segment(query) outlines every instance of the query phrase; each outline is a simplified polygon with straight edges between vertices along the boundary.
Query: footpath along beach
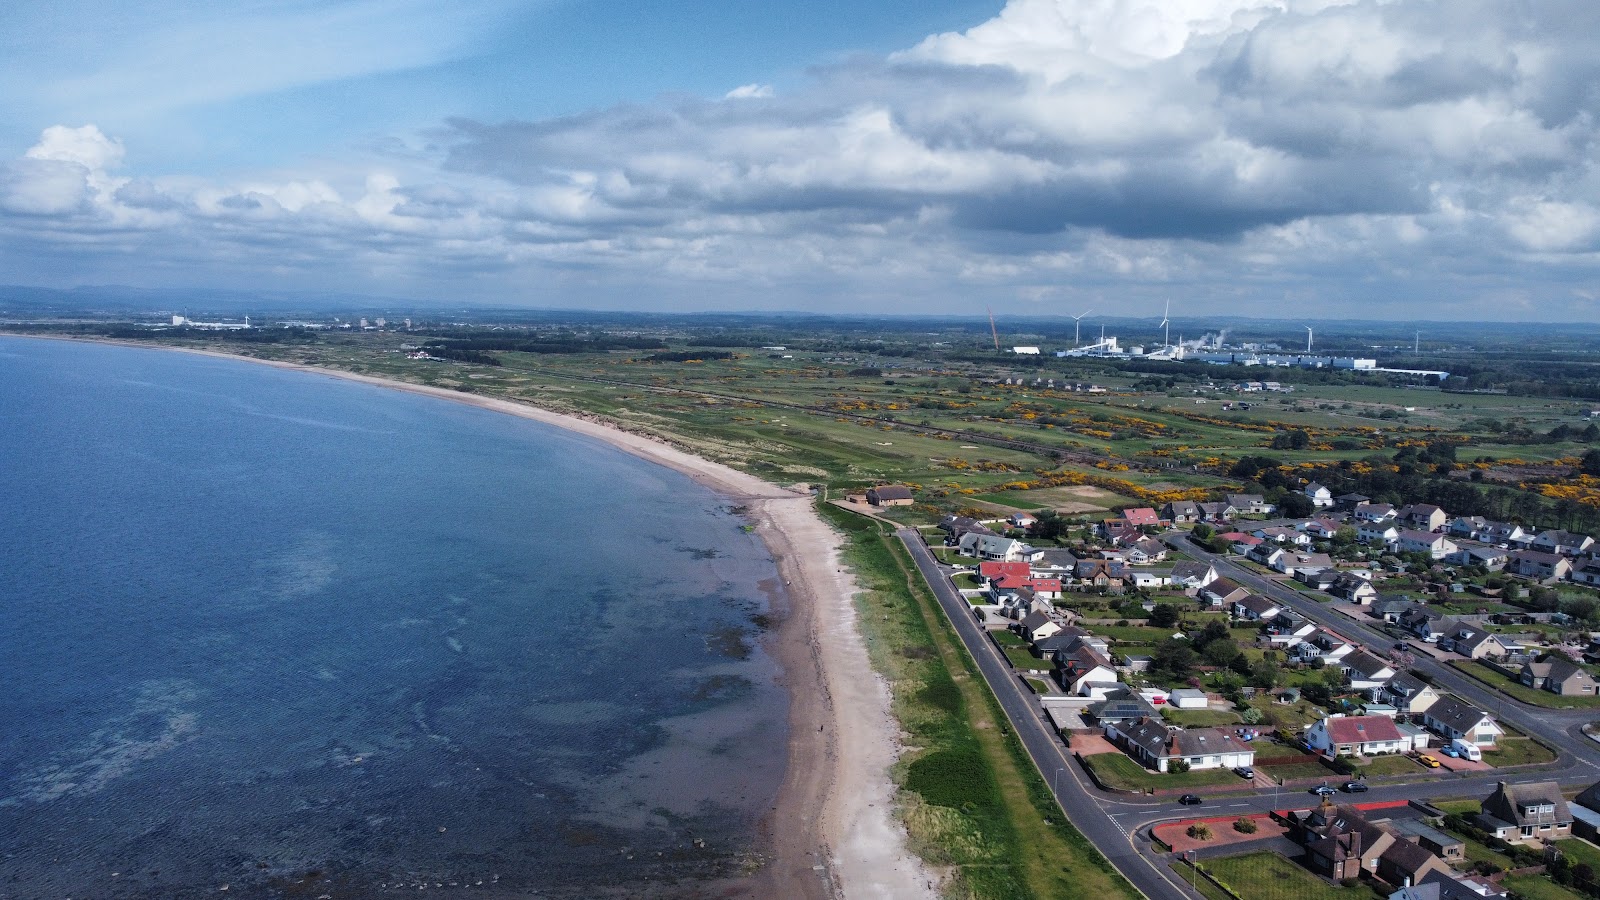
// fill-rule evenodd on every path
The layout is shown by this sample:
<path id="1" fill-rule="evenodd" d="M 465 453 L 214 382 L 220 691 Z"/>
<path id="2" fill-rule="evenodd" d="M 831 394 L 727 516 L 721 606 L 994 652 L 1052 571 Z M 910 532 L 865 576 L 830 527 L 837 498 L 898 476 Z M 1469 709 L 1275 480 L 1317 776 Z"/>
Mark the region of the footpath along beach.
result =
<path id="1" fill-rule="evenodd" d="M 751 896 L 821 898 L 936 898 L 938 876 L 907 848 L 905 831 L 893 815 L 894 799 L 889 769 L 899 753 L 898 726 L 890 712 L 889 688 L 871 667 L 852 599 L 860 589 L 841 563 L 842 538 L 817 515 L 810 491 L 786 489 L 654 439 L 590 419 L 548 411 L 524 403 L 329 369 L 200 350 L 179 350 L 334 377 L 434 397 L 544 423 L 594 438 L 638 457 L 674 469 L 743 506 L 779 566 L 789 607 L 769 649 L 780 663 L 790 699 L 788 759 L 785 778 L 771 815 L 761 824 L 770 859 L 750 885 Z"/>

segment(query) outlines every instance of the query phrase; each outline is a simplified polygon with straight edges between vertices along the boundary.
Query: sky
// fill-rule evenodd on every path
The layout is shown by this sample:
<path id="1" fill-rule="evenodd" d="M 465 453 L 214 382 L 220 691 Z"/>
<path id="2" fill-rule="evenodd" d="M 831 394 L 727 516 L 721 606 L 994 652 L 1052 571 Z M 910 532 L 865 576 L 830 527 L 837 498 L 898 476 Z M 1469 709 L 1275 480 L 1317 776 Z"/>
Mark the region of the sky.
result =
<path id="1" fill-rule="evenodd" d="M 13 0 L 0 14 L 0 282 L 51 287 L 98 285 L 374 295 L 425 304 L 565 308 L 1051 315 L 1218 315 L 1514 321 L 1600 321 L 1600 5 L 1588 0 L 808 0 L 636 0 L 626 4 L 563 0 L 142 0 Z"/>

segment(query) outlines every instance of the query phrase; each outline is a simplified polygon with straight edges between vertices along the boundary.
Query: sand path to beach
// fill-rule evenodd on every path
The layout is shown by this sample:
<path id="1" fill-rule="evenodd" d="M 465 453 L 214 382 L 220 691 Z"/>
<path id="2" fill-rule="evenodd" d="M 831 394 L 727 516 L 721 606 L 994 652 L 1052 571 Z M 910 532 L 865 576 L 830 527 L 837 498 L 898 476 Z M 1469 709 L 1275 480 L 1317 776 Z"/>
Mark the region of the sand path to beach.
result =
<path id="1" fill-rule="evenodd" d="M 765 829 L 771 844 L 771 859 L 754 880 L 752 897 L 931 899 L 938 896 L 938 876 L 908 850 L 905 831 L 894 814 L 893 785 L 888 771 L 899 753 L 897 722 L 891 716 L 888 686 L 872 669 L 852 601 L 860 588 L 841 563 L 842 537 L 819 518 L 810 492 L 785 489 L 738 470 L 699 457 L 650 436 L 622 430 L 608 422 L 546 410 L 520 402 L 312 366 L 185 348 L 163 348 L 265 364 L 430 396 L 537 421 L 594 438 L 641 458 L 669 467 L 749 508 L 758 533 L 772 552 L 786 585 L 789 611 L 771 646 L 791 696 L 789 758 L 785 780 Z"/>

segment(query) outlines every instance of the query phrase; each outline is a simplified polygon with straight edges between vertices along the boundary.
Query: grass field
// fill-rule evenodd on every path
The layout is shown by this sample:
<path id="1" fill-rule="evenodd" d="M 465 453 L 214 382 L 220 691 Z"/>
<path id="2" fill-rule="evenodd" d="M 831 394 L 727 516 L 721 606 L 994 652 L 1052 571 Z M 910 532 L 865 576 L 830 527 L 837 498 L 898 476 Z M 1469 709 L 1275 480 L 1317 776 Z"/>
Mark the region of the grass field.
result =
<path id="1" fill-rule="evenodd" d="M 1572 697 L 1558 695 L 1526 686 L 1479 661 L 1453 660 L 1450 665 L 1473 678 L 1525 703 L 1552 709 L 1579 708 L 1600 708 L 1600 697 Z"/>
<path id="2" fill-rule="evenodd" d="M 895 714 L 905 732 L 907 751 L 894 772 L 902 787 L 903 817 L 915 851 L 952 873 L 948 896 L 1011 900 L 1085 894 L 1109 900 L 1136 900 L 1138 894 L 1060 813 L 1045 784 L 1015 738 L 996 727 L 1004 716 L 902 547 L 870 520 L 824 505 L 822 514 L 844 531 L 848 539 L 846 559 L 866 591 L 857 598 L 874 665 L 891 685 Z"/>
<path id="3" fill-rule="evenodd" d="M 1204 861 L 1203 869 L 1240 896 L 1257 900 L 1373 900 L 1374 892 L 1366 887 L 1343 887 L 1330 884 L 1292 861 L 1277 854 L 1259 852 Z"/>
<path id="4" fill-rule="evenodd" d="M 1174 724 L 1189 727 L 1221 726 L 1241 723 L 1240 714 L 1230 711 L 1203 709 L 1181 710 L 1168 706 L 1161 708 L 1162 718 Z"/>
<path id="5" fill-rule="evenodd" d="M 1561 886 L 1547 877 L 1540 875 L 1518 875 L 1505 878 L 1502 885 L 1523 900 L 1588 900 L 1585 895 Z"/>
<path id="6" fill-rule="evenodd" d="M 1225 769 L 1210 769 L 1179 773 L 1158 773 L 1146 769 L 1130 758 L 1120 753 L 1105 753 L 1084 757 L 1083 763 L 1093 770 L 1098 778 L 1109 787 L 1138 791 L 1157 789 L 1173 789 L 1215 785 L 1236 785 L 1244 789 L 1248 785 L 1240 777 Z"/>
<path id="7" fill-rule="evenodd" d="M 1529 737 L 1516 737 L 1504 736 L 1498 742 L 1495 750 L 1483 752 L 1483 761 L 1497 767 L 1537 764 L 1550 762 L 1556 759 L 1556 754 L 1551 749 Z"/>

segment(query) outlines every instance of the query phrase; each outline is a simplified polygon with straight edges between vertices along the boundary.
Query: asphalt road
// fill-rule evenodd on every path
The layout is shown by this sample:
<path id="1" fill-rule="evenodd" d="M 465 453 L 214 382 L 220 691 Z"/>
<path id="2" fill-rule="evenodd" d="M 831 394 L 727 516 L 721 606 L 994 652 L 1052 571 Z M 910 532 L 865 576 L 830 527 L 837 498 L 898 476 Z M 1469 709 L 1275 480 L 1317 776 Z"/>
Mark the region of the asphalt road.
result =
<path id="1" fill-rule="evenodd" d="M 914 528 L 896 529 L 1027 751 L 1048 783 L 1068 819 L 1145 895 L 1152 898 L 1199 897 L 1147 839 L 1149 826 L 1199 815 L 1229 815 L 1313 806 L 1317 798 L 1303 791 L 1261 790 L 1208 798 L 1198 807 L 1179 807 L 1173 801 L 1099 791 L 1068 752 L 1033 695 L 974 618 L 970 608 Z M 1526 733 L 1537 735 L 1558 750 L 1558 761 L 1535 770 L 1519 770 L 1518 779 L 1537 777 L 1557 780 L 1566 785 L 1587 785 L 1600 779 L 1600 747 L 1580 733 L 1581 724 L 1600 718 L 1600 710 L 1551 711 L 1529 706 L 1492 690 L 1454 670 L 1419 654 L 1413 668 L 1429 675 L 1439 685 L 1475 703 Z M 1165 536 L 1167 542 L 1193 557 L 1214 563 L 1219 573 L 1372 648 L 1392 647 L 1395 638 L 1348 618 L 1229 561 L 1188 544 L 1186 536 L 1176 533 Z M 1435 776 L 1417 783 L 1374 787 L 1358 797 L 1362 802 L 1487 797 L 1504 775 L 1493 773 Z"/>

